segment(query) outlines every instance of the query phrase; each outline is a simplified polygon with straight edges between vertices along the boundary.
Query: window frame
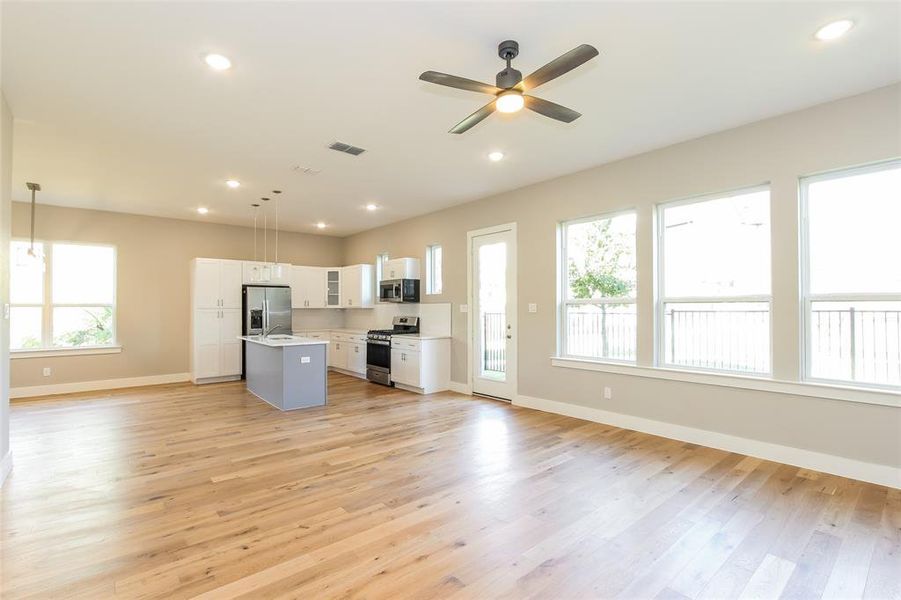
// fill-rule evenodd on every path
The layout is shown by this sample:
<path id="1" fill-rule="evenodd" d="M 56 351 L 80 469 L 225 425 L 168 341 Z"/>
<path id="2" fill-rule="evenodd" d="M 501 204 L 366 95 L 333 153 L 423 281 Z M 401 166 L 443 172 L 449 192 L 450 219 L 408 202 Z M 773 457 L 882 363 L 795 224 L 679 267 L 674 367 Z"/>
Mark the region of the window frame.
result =
<path id="1" fill-rule="evenodd" d="M 118 340 L 118 305 L 117 301 L 118 281 L 118 250 L 115 245 L 103 243 L 57 240 L 52 241 L 35 239 L 35 243 L 42 243 L 44 268 L 42 275 L 42 303 L 10 303 L 10 309 L 22 307 L 41 308 L 42 313 L 41 326 L 41 347 L 10 349 L 11 355 L 26 356 L 43 356 L 59 354 L 73 354 L 81 352 L 94 353 L 99 350 L 113 350 L 120 347 Z M 53 298 L 52 280 L 53 268 L 53 254 L 55 245 L 67 245 L 109 248 L 113 251 L 112 286 L 112 303 L 54 303 Z M 62 346 L 53 344 L 53 313 L 55 308 L 106 308 L 112 308 L 111 327 L 111 341 L 107 344 L 79 346 Z M 14 243 L 31 243 L 27 238 L 14 237 L 10 241 L 10 247 Z"/>
<path id="2" fill-rule="evenodd" d="M 655 242 L 655 267 L 654 345 L 654 367 L 667 369 L 768 379 L 772 378 L 774 367 L 772 306 L 773 308 L 772 229 L 772 187 L 770 181 L 758 184 L 740 187 L 729 190 L 682 198 L 656 204 L 654 212 Z M 768 192 L 769 202 L 768 206 L 770 233 L 769 253 L 770 267 L 770 294 L 726 296 L 699 296 L 667 297 L 665 287 L 665 238 L 664 212 L 668 208 L 713 201 L 763 191 Z M 667 304 L 690 303 L 731 303 L 729 302 L 766 303 L 769 316 L 768 341 L 768 372 L 746 371 L 670 363 L 666 361 L 666 337 L 665 308 Z"/>
<path id="3" fill-rule="evenodd" d="M 901 302 L 901 293 L 868 292 L 812 294 L 810 290 L 810 254 L 809 185 L 813 183 L 883 171 L 901 167 L 901 159 L 891 159 L 868 164 L 841 168 L 804 176 L 798 178 L 799 216 L 799 308 L 801 312 L 800 327 L 800 381 L 816 384 L 837 385 L 878 390 L 898 391 L 898 386 L 847 379 L 832 379 L 812 376 L 812 328 L 811 324 L 812 304 L 816 302 L 847 302 L 892 301 Z"/>
<path id="4" fill-rule="evenodd" d="M 426 246 L 426 295 L 441 295 L 444 293 L 443 286 L 443 248 L 441 244 L 435 243 Z M 436 248 L 441 251 L 442 259 L 442 265 L 440 271 L 442 284 L 441 289 L 435 290 L 435 276 L 436 270 L 434 262 L 434 253 Z"/>
<path id="5" fill-rule="evenodd" d="M 638 210 L 634 206 L 622 209 L 558 222 L 558 291 L 557 328 L 558 356 L 562 358 L 625 365 L 637 365 L 639 352 L 638 347 L 639 308 L 637 298 L 639 278 L 638 273 Z M 571 225 L 575 225 L 602 220 L 607 220 L 626 215 L 635 215 L 634 249 L 636 257 L 635 272 L 635 290 L 631 296 L 568 300 L 569 282 L 567 243 L 567 228 Z M 631 360 L 605 357 L 585 356 L 568 353 L 566 318 L 568 306 L 595 305 L 601 304 L 632 304 L 635 308 L 636 321 L 635 358 Z"/>

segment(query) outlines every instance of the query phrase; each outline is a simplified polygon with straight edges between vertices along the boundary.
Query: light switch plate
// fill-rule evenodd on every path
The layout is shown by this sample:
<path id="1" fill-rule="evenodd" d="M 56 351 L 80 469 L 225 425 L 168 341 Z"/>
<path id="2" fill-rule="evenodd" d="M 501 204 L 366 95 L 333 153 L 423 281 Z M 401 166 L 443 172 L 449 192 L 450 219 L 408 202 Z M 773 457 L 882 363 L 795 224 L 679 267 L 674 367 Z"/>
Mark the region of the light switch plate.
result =
<path id="1" fill-rule="evenodd" d="M 461 304 L 459 308 L 461 313 L 468 313 L 469 311 L 469 306 L 466 304 Z"/>
<path id="2" fill-rule="evenodd" d="M 307 356 L 302 356 L 301 359 L 301 364 L 307 364 L 311 362 L 311 357 Z"/>
<path id="3" fill-rule="evenodd" d="M 529 303 L 528 306 L 528 312 L 531 313 L 537 313 L 537 304 L 535 303 Z"/>

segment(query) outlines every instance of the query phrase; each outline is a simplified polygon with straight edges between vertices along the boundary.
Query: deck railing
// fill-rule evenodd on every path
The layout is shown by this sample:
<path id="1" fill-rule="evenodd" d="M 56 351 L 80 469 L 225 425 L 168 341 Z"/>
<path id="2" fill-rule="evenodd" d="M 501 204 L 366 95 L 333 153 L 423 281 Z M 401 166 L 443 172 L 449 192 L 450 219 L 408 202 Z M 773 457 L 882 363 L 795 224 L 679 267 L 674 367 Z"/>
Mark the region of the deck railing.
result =
<path id="1" fill-rule="evenodd" d="M 506 373 L 506 321 L 504 313 L 484 313 L 482 321 L 483 333 L 482 370 L 491 373 Z"/>
<path id="2" fill-rule="evenodd" d="M 810 315 L 811 375 L 818 378 L 901 385 L 901 310 L 863 310 L 849 308 L 845 309 L 814 309 Z M 663 351 L 668 364 L 742 372 L 765 373 L 770 371 L 770 311 L 765 309 L 691 309 L 667 307 L 664 313 Z M 605 314 L 598 312 L 568 312 L 566 320 L 566 353 L 571 356 L 600 357 L 611 359 L 634 360 L 636 339 L 636 315 L 634 311 L 609 311 Z"/>

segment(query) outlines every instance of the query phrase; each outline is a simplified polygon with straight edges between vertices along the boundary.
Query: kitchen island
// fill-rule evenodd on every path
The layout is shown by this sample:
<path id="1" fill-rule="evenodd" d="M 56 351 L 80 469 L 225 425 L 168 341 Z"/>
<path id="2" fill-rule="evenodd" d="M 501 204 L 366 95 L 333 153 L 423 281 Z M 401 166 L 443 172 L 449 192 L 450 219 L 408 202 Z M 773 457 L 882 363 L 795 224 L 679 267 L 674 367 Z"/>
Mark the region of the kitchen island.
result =
<path id="1" fill-rule="evenodd" d="M 327 346 L 329 342 L 324 340 L 290 335 L 272 335 L 267 337 L 261 336 L 239 336 L 245 341 L 246 381 L 247 389 L 256 396 L 283 411 L 325 405 L 327 400 Z"/>

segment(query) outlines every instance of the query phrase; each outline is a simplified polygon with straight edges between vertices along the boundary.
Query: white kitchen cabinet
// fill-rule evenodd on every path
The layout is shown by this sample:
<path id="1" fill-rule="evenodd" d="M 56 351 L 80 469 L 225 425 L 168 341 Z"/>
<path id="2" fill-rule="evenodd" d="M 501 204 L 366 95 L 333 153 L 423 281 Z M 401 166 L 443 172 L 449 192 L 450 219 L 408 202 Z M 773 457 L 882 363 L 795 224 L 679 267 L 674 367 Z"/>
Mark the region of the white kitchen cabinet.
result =
<path id="1" fill-rule="evenodd" d="M 339 308 L 342 306 L 341 299 L 341 268 L 325 268 L 326 296 L 326 307 L 335 308 Z"/>
<path id="2" fill-rule="evenodd" d="M 347 361 L 347 343 L 344 336 L 336 334 L 332 334 L 328 350 L 328 366 L 333 368 L 342 369 L 346 369 Z"/>
<path id="3" fill-rule="evenodd" d="M 341 307 L 346 308 L 373 308 L 373 284 L 372 279 L 373 269 L 372 265 L 364 264 L 345 266 L 341 270 Z"/>
<path id="4" fill-rule="evenodd" d="M 353 342 L 347 342 L 346 370 L 358 374 L 365 375 L 366 371 L 366 351 L 367 347 L 365 343 Z"/>
<path id="5" fill-rule="evenodd" d="M 242 334 L 242 309 L 225 309 L 221 311 L 220 322 L 220 376 L 242 375 L 242 357 L 243 341 L 237 338 Z"/>
<path id="6" fill-rule="evenodd" d="M 405 279 L 420 279 L 420 260 L 417 258 L 399 258 L 386 261 L 383 269 L 382 280 Z"/>
<path id="7" fill-rule="evenodd" d="M 266 262 L 252 261 L 243 261 L 242 278 L 244 284 L 260 284 L 289 285 L 291 280 L 292 266 L 289 264 L 281 263 L 275 264 Z"/>
<path id="8" fill-rule="evenodd" d="M 242 300 L 242 263 L 239 261 L 216 259 L 198 258 L 193 261 L 192 278 L 192 288 L 193 308 L 200 309 L 241 308 Z"/>
<path id="9" fill-rule="evenodd" d="M 421 388 L 421 352 L 406 349 L 396 348 L 392 348 L 391 353 L 391 380 L 397 384 L 401 384 L 416 388 Z"/>
<path id="10" fill-rule="evenodd" d="M 291 287 L 292 293 L 292 309 L 326 308 L 326 274 L 324 269 L 318 267 L 300 266 L 293 266 L 292 271 Z"/>
<path id="11" fill-rule="evenodd" d="M 391 354 L 391 379 L 398 387 L 420 393 L 431 393 L 448 390 L 450 377 L 450 338 L 440 338 L 422 339 L 412 336 L 393 336 Z"/>
<path id="12" fill-rule="evenodd" d="M 241 333 L 241 309 L 195 309 L 192 321 L 192 382 L 199 383 L 239 378 L 241 374 L 242 362 L 242 344 L 238 337 Z"/>

